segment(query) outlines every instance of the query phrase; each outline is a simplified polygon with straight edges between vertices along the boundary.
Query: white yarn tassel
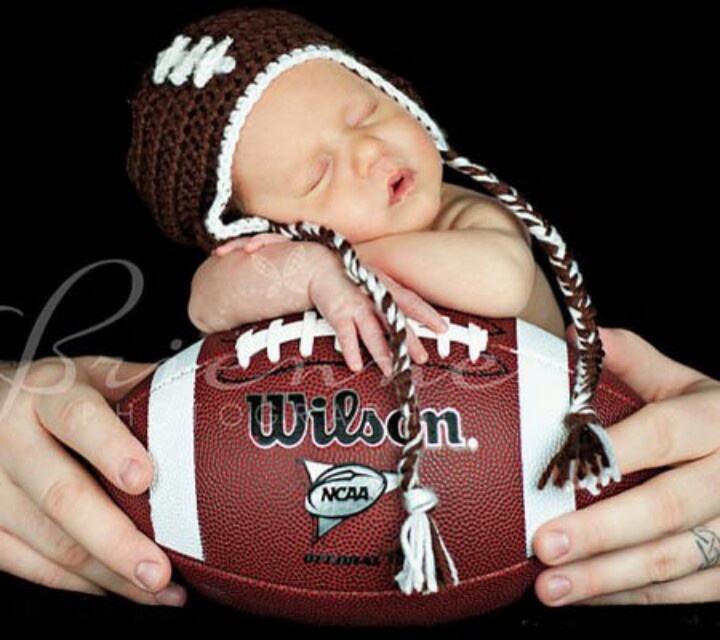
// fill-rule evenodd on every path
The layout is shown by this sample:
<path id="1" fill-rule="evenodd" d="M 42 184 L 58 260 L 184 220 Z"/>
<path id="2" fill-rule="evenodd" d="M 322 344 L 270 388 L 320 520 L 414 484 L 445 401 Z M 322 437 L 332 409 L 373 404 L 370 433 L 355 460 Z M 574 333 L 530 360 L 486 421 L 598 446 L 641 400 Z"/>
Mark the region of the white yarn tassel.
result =
<path id="1" fill-rule="evenodd" d="M 437 592 L 436 564 L 432 544 L 432 526 L 428 514 L 438 503 L 437 494 L 424 486 L 407 490 L 404 494 L 404 504 L 409 515 L 403 525 L 401 532 L 401 543 L 404 556 L 404 568 L 395 578 L 401 590 L 408 596 L 415 591 L 427 594 Z M 451 572 L 454 586 L 459 583 L 457 569 L 436 529 L 437 534 Z M 427 589 L 423 591 L 424 584 L 427 583 Z"/>

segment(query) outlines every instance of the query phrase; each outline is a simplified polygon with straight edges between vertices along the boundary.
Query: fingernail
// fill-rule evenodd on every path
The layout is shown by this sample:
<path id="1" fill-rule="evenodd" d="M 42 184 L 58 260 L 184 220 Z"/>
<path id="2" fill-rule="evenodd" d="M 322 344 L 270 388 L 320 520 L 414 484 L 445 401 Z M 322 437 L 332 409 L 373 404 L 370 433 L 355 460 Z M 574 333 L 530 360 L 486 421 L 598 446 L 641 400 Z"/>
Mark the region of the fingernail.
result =
<path id="1" fill-rule="evenodd" d="M 186 600 L 186 593 L 185 589 L 175 584 L 170 584 L 170 585 L 155 595 L 156 601 L 161 605 L 166 606 L 179 607 L 184 605 Z"/>
<path id="2" fill-rule="evenodd" d="M 123 483 L 127 488 L 134 489 L 139 488 L 143 473 L 141 464 L 135 459 L 130 458 L 125 460 L 120 473 L 120 477 Z"/>
<path id="3" fill-rule="evenodd" d="M 562 556 L 568 552 L 570 548 L 570 541 L 568 536 L 564 532 L 558 531 L 551 531 L 545 536 L 543 545 L 548 560 L 554 560 Z"/>
<path id="4" fill-rule="evenodd" d="M 566 596 L 570 593 L 572 585 L 569 579 L 563 576 L 553 576 L 548 582 L 548 594 L 551 600 L 556 601 Z"/>
<path id="5" fill-rule="evenodd" d="M 157 588 L 162 577 L 163 572 L 161 567 L 158 563 L 150 561 L 143 561 L 138 564 L 135 571 L 135 576 L 143 588 L 151 591 Z"/>

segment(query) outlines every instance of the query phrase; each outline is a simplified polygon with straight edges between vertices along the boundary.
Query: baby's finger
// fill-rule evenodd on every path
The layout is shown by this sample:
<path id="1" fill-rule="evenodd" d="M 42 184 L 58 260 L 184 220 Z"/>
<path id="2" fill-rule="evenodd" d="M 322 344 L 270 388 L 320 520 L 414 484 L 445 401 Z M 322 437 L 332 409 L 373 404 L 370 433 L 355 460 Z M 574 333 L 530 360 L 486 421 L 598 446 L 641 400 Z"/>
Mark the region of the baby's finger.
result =
<path id="1" fill-rule="evenodd" d="M 406 315 L 405 319 L 406 337 L 409 357 L 414 361 L 420 364 L 424 364 L 428 360 L 428 355 L 412 327 L 411 323 Z M 385 348 L 388 354 L 390 364 L 386 367 L 381 367 L 385 375 L 391 375 L 392 371 L 392 355 L 389 350 L 389 346 Z M 387 320 L 382 313 L 377 312 L 377 317 L 381 319 L 383 327 L 389 332 L 389 325 Z M 386 343 L 386 339 L 383 336 L 383 343 Z M 385 360 L 385 356 L 381 356 Z"/>
<path id="2" fill-rule="evenodd" d="M 219 246 L 212 250 L 212 255 L 222 257 L 241 249 L 247 245 L 251 238 L 243 237 L 241 238 L 235 238 Z"/>
<path id="3" fill-rule="evenodd" d="M 407 290 L 406 291 L 410 296 L 403 296 L 403 300 L 402 304 L 398 303 L 402 311 L 409 317 L 423 325 L 432 331 L 439 334 L 444 333 L 448 330 L 449 326 L 447 320 L 433 307 L 417 295 Z"/>
<path id="4" fill-rule="evenodd" d="M 277 243 L 288 242 L 291 240 L 290 239 L 280 234 L 266 233 L 261 233 L 250 238 L 248 242 L 244 246 L 244 251 L 249 254 L 255 252 L 264 246 Z"/>
<path id="5" fill-rule="evenodd" d="M 378 319 L 372 312 L 368 312 L 366 316 L 356 319 L 356 323 L 364 343 L 368 350 L 372 358 L 380 368 L 384 375 L 388 377 L 392 375 L 392 358 L 385 334 L 381 324 Z"/>
<path id="6" fill-rule="evenodd" d="M 404 287 L 397 282 L 385 273 L 376 272 L 376 275 L 386 287 L 399 307 L 405 315 L 426 326 L 433 331 L 437 333 L 443 333 L 448 330 L 448 323 L 440 314 L 436 309 L 411 290 Z"/>
<path id="7" fill-rule="evenodd" d="M 428 354 L 417 335 L 411 326 L 407 323 L 406 327 L 408 344 L 408 352 L 412 360 L 419 364 L 424 364 L 428 359 Z"/>
<path id="8" fill-rule="evenodd" d="M 345 317 L 333 323 L 333 329 L 335 333 L 345 360 L 349 368 L 353 371 L 361 371 L 363 364 L 354 323 L 352 317 Z"/>

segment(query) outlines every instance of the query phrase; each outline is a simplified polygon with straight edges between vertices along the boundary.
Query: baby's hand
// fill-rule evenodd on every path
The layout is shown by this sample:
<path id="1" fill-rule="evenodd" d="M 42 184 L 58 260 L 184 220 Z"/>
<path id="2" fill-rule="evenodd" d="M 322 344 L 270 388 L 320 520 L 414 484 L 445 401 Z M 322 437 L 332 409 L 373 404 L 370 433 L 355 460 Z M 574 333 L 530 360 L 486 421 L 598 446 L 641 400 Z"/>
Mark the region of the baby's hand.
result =
<path id="1" fill-rule="evenodd" d="M 311 300 L 336 333 L 349 368 L 354 371 L 360 371 L 363 365 L 356 333 L 358 328 L 370 353 L 386 376 L 392 376 L 392 356 L 383 331 L 387 326 L 386 319 L 376 310 L 373 300 L 348 278 L 343 266 L 334 255 L 326 268 L 317 269 L 310 282 L 309 292 Z M 390 292 L 398 306 L 407 316 L 438 333 L 447 331 L 446 323 L 435 309 L 410 290 L 405 288 L 387 275 L 374 268 L 372 270 Z M 427 353 L 408 323 L 407 327 L 408 353 L 415 362 L 422 364 L 427 360 Z"/>
<path id="2" fill-rule="evenodd" d="M 264 246 L 281 242 L 287 242 L 291 240 L 280 234 L 268 233 L 264 233 L 249 237 L 245 237 L 235 238 L 219 246 L 212 251 L 212 255 L 220 257 L 227 255 L 232 252 L 238 250 L 244 250 L 246 253 L 251 254 L 257 251 Z"/>

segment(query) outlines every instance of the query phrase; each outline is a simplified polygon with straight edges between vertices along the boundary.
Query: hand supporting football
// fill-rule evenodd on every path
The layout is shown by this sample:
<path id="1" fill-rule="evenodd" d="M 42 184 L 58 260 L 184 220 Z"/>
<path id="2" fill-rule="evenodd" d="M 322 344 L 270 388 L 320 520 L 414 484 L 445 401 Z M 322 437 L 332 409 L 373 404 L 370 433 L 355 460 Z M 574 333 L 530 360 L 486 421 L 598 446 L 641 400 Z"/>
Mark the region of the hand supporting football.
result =
<path id="1" fill-rule="evenodd" d="M 73 359 L 45 359 L 16 370 L 2 369 L 0 381 L 0 570 L 49 587 L 101 595 L 111 591 L 142 604 L 182 605 L 186 599 L 185 589 L 170 582 L 170 565 L 166 555 L 134 526 L 130 519 L 119 509 L 69 450 L 90 462 L 118 489 L 137 495 L 147 490 L 154 472 L 147 452 L 109 407 L 155 367 L 151 364 L 125 363 L 111 359 L 86 357 Z"/>
<path id="2" fill-rule="evenodd" d="M 642 469 L 669 466 L 673 468 L 626 492 L 544 524 L 538 531 L 533 544 L 539 558 L 552 567 L 541 574 L 536 583 L 536 593 L 543 603 L 554 606 L 569 604 L 657 604 L 720 601 L 720 383 L 663 355 L 638 336 L 630 331 L 605 329 L 600 334 L 607 353 L 605 366 L 635 390 L 648 404 L 640 411 L 608 429 L 623 475 Z"/>

